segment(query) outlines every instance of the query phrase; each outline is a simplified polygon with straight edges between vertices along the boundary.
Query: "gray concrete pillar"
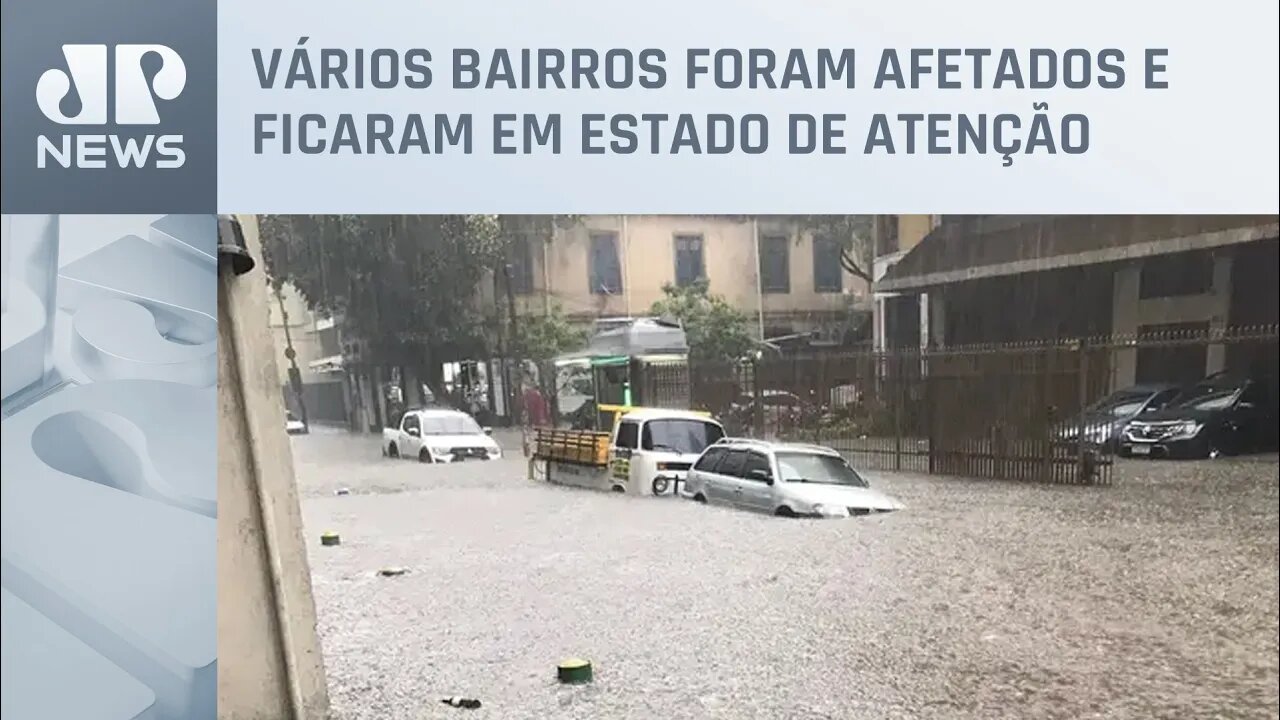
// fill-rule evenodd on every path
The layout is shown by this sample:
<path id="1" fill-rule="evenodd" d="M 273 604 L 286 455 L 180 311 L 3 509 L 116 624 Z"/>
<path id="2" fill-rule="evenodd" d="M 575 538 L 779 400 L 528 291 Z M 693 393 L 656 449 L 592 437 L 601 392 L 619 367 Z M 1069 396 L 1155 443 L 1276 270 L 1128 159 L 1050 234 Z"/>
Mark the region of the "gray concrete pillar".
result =
<path id="1" fill-rule="evenodd" d="M 1138 331 L 1141 265 L 1135 263 L 1116 269 L 1113 286 L 1112 325 L 1112 335 L 1122 340 L 1135 339 Z M 1125 348 L 1116 350 L 1113 361 L 1111 390 L 1132 386 L 1136 380 L 1137 358 L 1137 348 Z"/>
<path id="2" fill-rule="evenodd" d="M 1229 319 L 1230 301 L 1232 292 L 1231 281 L 1233 256 L 1223 253 L 1214 257 L 1212 294 L 1208 299 L 1211 304 L 1209 319 L 1210 334 L 1216 336 L 1226 331 Z M 1206 356 L 1206 374 L 1212 374 L 1224 370 L 1226 365 L 1226 345 L 1219 343 L 1208 346 Z"/>

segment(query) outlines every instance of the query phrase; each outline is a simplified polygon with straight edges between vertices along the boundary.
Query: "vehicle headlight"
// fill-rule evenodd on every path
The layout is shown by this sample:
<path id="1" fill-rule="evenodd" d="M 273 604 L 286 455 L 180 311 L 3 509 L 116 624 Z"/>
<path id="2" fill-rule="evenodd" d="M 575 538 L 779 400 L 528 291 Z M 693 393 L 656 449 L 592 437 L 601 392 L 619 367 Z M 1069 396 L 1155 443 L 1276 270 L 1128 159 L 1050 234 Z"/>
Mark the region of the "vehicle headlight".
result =
<path id="1" fill-rule="evenodd" d="M 848 517 L 848 508 L 843 506 L 834 505 L 830 505 L 819 503 L 812 506 L 813 514 L 824 517 Z"/>
<path id="2" fill-rule="evenodd" d="M 430 447 L 430 451 L 433 455 L 442 456 L 450 454 L 449 448 L 441 447 Z"/>
<path id="3" fill-rule="evenodd" d="M 1191 437 L 1196 435 L 1202 428 L 1202 424 L 1194 421 L 1187 421 L 1178 426 L 1176 432 L 1177 435 L 1183 437 Z"/>
<path id="4" fill-rule="evenodd" d="M 491 447 L 486 451 L 490 457 L 501 457 L 501 452 L 500 448 L 496 447 Z"/>

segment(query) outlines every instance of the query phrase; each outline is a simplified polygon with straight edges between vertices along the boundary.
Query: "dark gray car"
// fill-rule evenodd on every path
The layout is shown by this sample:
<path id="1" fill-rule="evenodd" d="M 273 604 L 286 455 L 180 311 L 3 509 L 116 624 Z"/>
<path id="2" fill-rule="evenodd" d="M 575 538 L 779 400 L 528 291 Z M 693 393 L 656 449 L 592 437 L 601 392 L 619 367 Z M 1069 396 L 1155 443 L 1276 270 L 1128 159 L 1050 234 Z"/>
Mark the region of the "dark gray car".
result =
<path id="1" fill-rule="evenodd" d="M 1081 414 L 1062 423 L 1057 433 L 1059 440 L 1075 444 L 1083 430 L 1084 439 L 1087 444 L 1099 448 L 1104 452 L 1113 453 L 1118 446 L 1122 432 L 1129 422 L 1142 414 L 1162 409 L 1179 394 L 1181 387 L 1174 384 L 1161 383 L 1157 384 L 1142 384 L 1114 392 L 1088 408 Z"/>

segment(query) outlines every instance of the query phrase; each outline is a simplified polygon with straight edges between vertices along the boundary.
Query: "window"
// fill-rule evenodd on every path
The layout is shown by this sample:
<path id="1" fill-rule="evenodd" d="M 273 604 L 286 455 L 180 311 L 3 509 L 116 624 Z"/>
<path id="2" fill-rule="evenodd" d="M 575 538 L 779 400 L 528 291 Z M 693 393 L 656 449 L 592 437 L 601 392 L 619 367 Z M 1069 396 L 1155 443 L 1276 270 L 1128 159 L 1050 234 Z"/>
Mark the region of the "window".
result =
<path id="1" fill-rule="evenodd" d="M 1179 394 L 1180 390 L 1176 389 L 1169 389 L 1156 394 L 1147 407 L 1150 410 L 1157 410 L 1164 407 Z"/>
<path id="2" fill-rule="evenodd" d="M 842 291 L 842 281 L 841 248 L 839 243 L 829 238 L 815 237 L 813 241 L 813 275 L 815 292 L 824 293 L 837 293 Z"/>
<path id="3" fill-rule="evenodd" d="M 698 454 L 723 437 L 723 432 L 720 427 L 714 424 L 698 420 L 673 420 L 653 420 L 646 423 L 643 430 L 641 445 L 644 450 L 663 450 L 685 454 Z"/>
<path id="4" fill-rule="evenodd" d="M 1144 260 L 1140 271 L 1139 294 L 1140 299 L 1145 299 L 1188 296 L 1206 294 L 1212 291 L 1213 281 L 1213 259 L 1208 253 L 1181 253 L 1179 254 L 1155 256 Z"/>
<path id="5" fill-rule="evenodd" d="M 402 429 L 406 432 L 413 430 L 420 430 L 421 428 L 420 421 L 417 415 L 413 414 L 408 414 L 404 416 L 402 423 Z"/>
<path id="6" fill-rule="evenodd" d="M 767 236 L 761 238 L 760 251 L 760 273 L 761 291 L 765 293 L 785 294 L 790 292 L 789 241 L 786 236 Z"/>
<path id="7" fill-rule="evenodd" d="M 615 445 L 620 448 L 635 449 L 638 447 L 638 425 L 633 422 L 623 422 L 619 424 Z"/>
<path id="8" fill-rule="evenodd" d="M 727 452 L 724 448 L 712 448 L 707 450 L 695 464 L 693 469 L 706 472 L 714 472 L 717 463 L 724 457 Z"/>
<path id="9" fill-rule="evenodd" d="M 859 487 L 868 487 L 867 482 L 860 476 L 840 457 L 822 454 L 787 452 L 777 454 L 777 460 L 782 480 L 786 482 L 839 485 Z"/>
<path id="10" fill-rule="evenodd" d="M 424 435 L 474 435 L 483 434 L 482 428 L 469 416 L 461 414 L 449 414 L 427 416 L 423 421 Z"/>
<path id="11" fill-rule="evenodd" d="M 718 465 L 715 472 L 722 475 L 733 476 L 739 476 L 745 464 L 747 453 L 742 451 L 730 451 Z"/>
<path id="12" fill-rule="evenodd" d="M 527 295 L 533 292 L 533 279 L 534 273 L 532 253 L 532 239 L 526 236 L 513 237 L 509 251 L 508 264 L 509 277 L 512 293 L 520 295 Z"/>
<path id="13" fill-rule="evenodd" d="M 676 284 L 682 287 L 690 285 L 699 280 L 705 278 L 703 239 L 701 235 L 676 235 L 675 240 L 675 276 Z"/>
<path id="14" fill-rule="evenodd" d="M 765 455 L 758 453 L 748 453 L 741 475 L 744 479 L 753 479 L 752 474 L 757 471 L 762 471 L 767 478 L 772 478 L 772 473 L 769 461 Z"/>
<path id="15" fill-rule="evenodd" d="M 600 232 L 590 234 L 589 283 L 590 291 L 595 294 L 617 294 L 622 292 L 622 283 L 621 268 L 617 246 L 617 236 L 613 233 Z"/>
<path id="16" fill-rule="evenodd" d="M 900 248 L 898 232 L 898 217 L 894 215 L 877 217 L 878 232 L 876 236 L 876 245 L 875 249 L 877 257 L 897 252 Z"/>

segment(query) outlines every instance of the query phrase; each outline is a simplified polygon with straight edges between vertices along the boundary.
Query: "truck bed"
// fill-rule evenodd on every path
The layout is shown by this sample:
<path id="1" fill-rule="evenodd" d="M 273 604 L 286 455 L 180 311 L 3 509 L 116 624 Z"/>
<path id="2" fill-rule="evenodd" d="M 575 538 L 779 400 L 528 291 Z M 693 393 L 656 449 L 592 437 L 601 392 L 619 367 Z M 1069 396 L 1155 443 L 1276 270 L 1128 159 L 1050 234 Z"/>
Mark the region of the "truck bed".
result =
<path id="1" fill-rule="evenodd" d="M 590 431 L 544 429 L 535 430 L 535 459 L 561 462 L 594 467 L 607 467 L 609 461 L 610 433 Z"/>

